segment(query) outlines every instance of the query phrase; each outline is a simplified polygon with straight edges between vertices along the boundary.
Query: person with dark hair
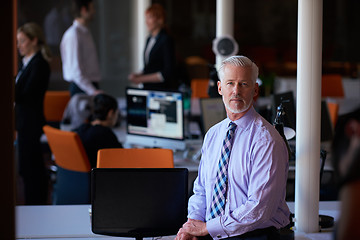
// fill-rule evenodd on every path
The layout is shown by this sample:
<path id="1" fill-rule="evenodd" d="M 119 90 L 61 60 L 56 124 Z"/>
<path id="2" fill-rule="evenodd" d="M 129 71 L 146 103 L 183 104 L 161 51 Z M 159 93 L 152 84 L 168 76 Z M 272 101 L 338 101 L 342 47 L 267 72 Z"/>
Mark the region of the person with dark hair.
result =
<path id="1" fill-rule="evenodd" d="M 63 78 L 70 83 L 70 91 L 71 97 L 77 93 L 85 93 L 89 95 L 95 95 L 102 92 L 99 88 L 99 82 L 101 78 L 99 63 L 94 40 L 88 28 L 89 23 L 94 18 L 95 10 L 93 0 L 73 0 L 73 12 L 75 19 L 72 25 L 67 29 L 62 38 L 60 45 L 60 49 L 63 73 Z"/>
<path id="2" fill-rule="evenodd" d="M 43 109 L 44 96 L 49 84 L 50 74 L 50 69 L 49 62 L 51 59 L 51 53 L 46 43 L 41 27 L 35 23 L 27 23 L 17 29 L 17 45 L 20 55 L 23 56 L 18 73 L 16 77 L 15 90 L 15 115 L 17 135 L 17 142 L 19 165 L 19 172 L 24 184 L 24 190 L 25 204 L 30 205 L 41 205 L 47 203 L 47 196 L 48 180 L 40 142 L 40 138 L 43 132 L 42 128 L 45 123 L 45 119 Z"/>
<path id="3" fill-rule="evenodd" d="M 111 129 L 116 123 L 118 119 L 119 113 L 117 101 L 112 96 L 101 93 L 94 97 L 93 102 L 93 120 L 89 123 L 84 123 L 78 128 L 73 131 L 77 132 L 81 139 L 90 162 L 92 168 L 96 168 L 97 158 L 97 153 L 99 149 L 110 148 L 123 148 L 122 144 L 118 140 L 116 136 Z"/>
<path id="4" fill-rule="evenodd" d="M 360 239 L 360 228 L 358 227 L 360 223 L 359 217 L 360 213 L 360 209 L 358 205 L 360 201 L 360 107 L 358 109 L 350 113 L 340 116 L 337 121 L 334 138 L 332 145 L 332 161 L 339 185 L 341 206 L 340 216 L 335 233 L 335 239 L 339 240 L 356 239 Z"/>
<path id="5" fill-rule="evenodd" d="M 143 87 L 147 89 L 177 89 L 177 83 L 174 77 L 175 65 L 176 60 L 175 57 L 175 50 L 173 41 L 165 29 L 165 21 L 166 17 L 165 11 L 162 5 L 155 3 L 150 6 L 145 12 L 146 24 L 150 34 L 146 42 L 144 53 L 144 70 L 140 73 L 133 73 L 129 75 L 129 80 L 135 84 L 143 84 Z"/>

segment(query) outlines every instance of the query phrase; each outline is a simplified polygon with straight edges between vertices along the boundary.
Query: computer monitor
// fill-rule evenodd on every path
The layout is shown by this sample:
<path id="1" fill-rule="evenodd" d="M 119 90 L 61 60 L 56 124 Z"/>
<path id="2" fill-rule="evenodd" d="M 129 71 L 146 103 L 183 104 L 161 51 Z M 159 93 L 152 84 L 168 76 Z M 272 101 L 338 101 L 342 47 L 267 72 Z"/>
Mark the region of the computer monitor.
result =
<path id="1" fill-rule="evenodd" d="M 184 168 L 137 168 L 133 169 L 119 168 L 94 168 L 91 173 L 91 203 L 92 211 L 91 215 L 92 223 L 92 231 L 97 234 L 125 237 L 133 237 L 140 240 L 144 237 L 154 237 L 171 235 L 175 235 L 186 220 L 187 214 L 188 190 L 188 170 Z"/>
<path id="2" fill-rule="evenodd" d="M 152 90 L 128 88 L 126 90 L 127 114 L 127 131 L 126 144 L 154 148 L 154 147 L 167 148 L 175 150 L 185 150 L 184 115 L 183 96 L 181 92 L 172 91 Z"/>
<path id="3" fill-rule="evenodd" d="M 200 98 L 201 115 L 202 133 L 205 134 L 212 126 L 226 118 L 227 116 L 226 112 L 222 98 Z"/>

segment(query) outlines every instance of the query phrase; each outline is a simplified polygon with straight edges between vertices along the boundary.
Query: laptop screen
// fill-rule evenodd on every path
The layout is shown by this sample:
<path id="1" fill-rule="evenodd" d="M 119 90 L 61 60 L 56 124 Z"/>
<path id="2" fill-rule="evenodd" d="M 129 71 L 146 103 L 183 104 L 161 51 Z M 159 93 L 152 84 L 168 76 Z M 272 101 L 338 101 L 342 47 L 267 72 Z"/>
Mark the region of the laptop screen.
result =
<path id="1" fill-rule="evenodd" d="M 163 168 L 159 169 L 153 168 L 142 169 L 108 168 L 97 168 L 92 170 L 91 174 L 92 194 L 92 231 L 98 234 L 127 237 L 151 237 L 171 235 L 175 235 L 179 229 L 186 220 L 187 212 L 188 190 L 188 170 L 180 168 Z"/>

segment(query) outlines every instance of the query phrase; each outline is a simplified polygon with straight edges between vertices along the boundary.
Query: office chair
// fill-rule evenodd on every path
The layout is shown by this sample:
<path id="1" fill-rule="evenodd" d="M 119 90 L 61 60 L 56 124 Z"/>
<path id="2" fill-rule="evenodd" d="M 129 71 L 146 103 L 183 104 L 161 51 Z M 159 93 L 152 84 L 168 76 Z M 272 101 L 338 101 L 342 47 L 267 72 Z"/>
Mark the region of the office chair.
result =
<path id="1" fill-rule="evenodd" d="M 205 78 L 196 78 L 191 80 L 191 87 L 192 93 L 191 97 L 194 98 L 209 98 L 208 91 L 207 93 L 208 89 L 209 79 Z"/>
<path id="2" fill-rule="evenodd" d="M 341 75 L 337 74 L 324 74 L 323 76 L 322 74 L 321 91 L 322 97 L 344 97 L 344 92 Z"/>
<path id="3" fill-rule="evenodd" d="M 121 148 L 114 148 L 110 149 L 101 149 L 98 151 L 97 164 L 97 168 L 174 168 L 173 153 L 171 149 L 161 149 L 157 148 L 153 149 L 148 148 L 144 149 L 139 149 L 133 148 L 129 149 Z"/>
<path id="4" fill-rule="evenodd" d="M 44 115 L 47 122 L 53 126 L 59 128 L 59 125 L 62 120 L 65 109 L 71 97 L 69 91 L 46 91 L 44 98 Z"/>
<path id="5" fill-rule="evenodd" d="M 55 159 L 55 163 L 57 167 L 56 176 L 56 182 L 54 186 L 53 203 L 58 205 L 67 204 L 90 204 L 90 176 L 91 166 L 80 138 L 77 133 L 73 132 L 65 131 L 54 128 L 46 124 L 43 128 L 45 134 L 52 153 Z"/>

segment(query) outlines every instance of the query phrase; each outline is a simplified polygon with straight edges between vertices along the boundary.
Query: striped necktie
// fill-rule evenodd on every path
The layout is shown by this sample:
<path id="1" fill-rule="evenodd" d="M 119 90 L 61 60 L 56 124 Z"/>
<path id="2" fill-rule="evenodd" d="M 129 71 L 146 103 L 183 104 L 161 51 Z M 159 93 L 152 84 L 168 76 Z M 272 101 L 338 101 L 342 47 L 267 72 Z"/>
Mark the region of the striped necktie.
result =
<path id="1" fill-rule="evenodd" d="M 228 176 L 228 166 L 233 139 L 233 137 L 236 127 L 236 123 L 230 122 L 226 136 L 223 142 L 223 146 L 221 150 L 221 157 L 219 161 L 217 174 L 213 194 L 213 198 L 212 203 L 210 207 L 210 219 L 214 218 L 223 214 L 225 209 L 226 192 L 227 188 Z"/>

